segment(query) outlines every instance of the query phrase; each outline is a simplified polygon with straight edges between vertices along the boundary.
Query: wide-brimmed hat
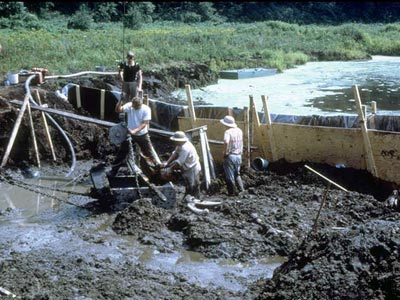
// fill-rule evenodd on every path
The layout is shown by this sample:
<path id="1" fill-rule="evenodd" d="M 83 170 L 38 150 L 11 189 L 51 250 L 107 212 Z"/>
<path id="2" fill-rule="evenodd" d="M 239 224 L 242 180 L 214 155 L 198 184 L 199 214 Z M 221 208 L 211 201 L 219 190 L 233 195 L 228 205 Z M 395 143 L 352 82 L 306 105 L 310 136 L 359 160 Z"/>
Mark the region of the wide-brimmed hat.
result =
<path id="1" fill-rule="evenodd" d="M 227 115 L 229 116 L 225 116 L 222 120 L 221 118 L 220 123 L 221 123 L 226 126 L 231 127 L 237 127 L 237 123 L 236 125 L 235 120 L 232 116 Z"/>
<path id="2" fill-rule="evenodd" d="M 173 141 L 180 142 L 184 142 L 188 141 L 188 139 L 183 131 L 176 131 L 172 137 L 171 135 L 170 139 Z"/>
<path id="3" fill-rule="evenodd" d="M 134 57 L 134 53 L 132 51 L 128 51 L 127 56 L 127 58 L 132 57 Z"/>

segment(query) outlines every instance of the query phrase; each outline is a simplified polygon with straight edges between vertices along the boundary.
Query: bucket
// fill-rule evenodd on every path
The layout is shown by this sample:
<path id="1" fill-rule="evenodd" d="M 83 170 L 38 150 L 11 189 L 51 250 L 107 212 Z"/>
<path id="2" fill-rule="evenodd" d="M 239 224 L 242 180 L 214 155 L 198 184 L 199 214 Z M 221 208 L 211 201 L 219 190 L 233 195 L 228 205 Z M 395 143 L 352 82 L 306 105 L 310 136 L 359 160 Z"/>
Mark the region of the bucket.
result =
<path id="1" fill-rule="evenodd" d="M 19 81 L 19 74 L 17 73 L 15 74 L 7 74 L 7 80 L 8 80 L 10 84 L 17 84 Z"/>
<path id="2" fill-rule="evenodd" d="M 104 72 L 105 70 L 105 66 L 96 66 L 96 71 L 100 72 Z"/>
<path id="3" fill-rule="evenodd" d="M 267 160 L 260 157 L 258 157 L 254 159 L 252 163 L 252 167 L 257 171 L 262 171 L 266 169 L 268 167 L 269 163 Z"/>

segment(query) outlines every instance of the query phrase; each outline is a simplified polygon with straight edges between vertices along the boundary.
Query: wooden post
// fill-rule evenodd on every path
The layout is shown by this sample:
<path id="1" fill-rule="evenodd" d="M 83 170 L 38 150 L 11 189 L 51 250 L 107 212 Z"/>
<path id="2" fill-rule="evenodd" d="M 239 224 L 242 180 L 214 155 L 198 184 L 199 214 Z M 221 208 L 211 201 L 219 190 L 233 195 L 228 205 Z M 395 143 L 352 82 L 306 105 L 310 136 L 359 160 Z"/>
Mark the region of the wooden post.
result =
<path id="1" fill-rule="evenodd" d="M 266 129 L 269 143 L 272 157 L 272 161 L 278 160 L 277 159 L 276 148 L 273 131 L 272 124 L 266 98 L 265 95 L 263 95 L 261 96 L 263 105 L 264 113 L 266 124 Z"/>
<path id="2" fill-rule="evenodd" d="M 34 127 L 31 110 L 29 102 L 29 100 L 27 105 L 29 121 L 30 124 L 31 134 L 33 142 L 35 152 L 36 156 L 37 165 L 40 169 L 40 161 L 38 149 Z"/>
<path id="3" fill-rule="evenodd" d="M 0 167 L 3 168 L 6 164 L 13 146 L 16 137 L 25 111 L 29 102 L 29 95 L 25 95 L 24 101 L 20 111 L 18 115 L 10 138 Z"/>
<path id="4" fill-rule="evenodd" d="M 254 108 L 255 110 L 254 104 L 254 100 L 252 95 L 249 95 L 249 110 L 250 108 L 249 115 L 249 133 L 250 145 L 252 145 L 254 141 Z"/>
<path id="5" fill-rule="evenodd" d="M 245 164 L 249 169 L 251 164 L 250 160 L 251 160 L 250 154 L 251 146 L 250 148 L 249 123 L 249 111 L 248 107 L 244 107 L 244 135 L 245 157 L 244 162 L 245 160 Z"/>
<path id="6" fill-rule="evenodd" d="M 149 101 L 148 94 L 144 94 L 143 97 L 143 103 L 148 106 L 149 105 Z"/>
<path id="7" fill-rule="evenodd" d="M 353 88 L 358 115 L 360 125 L 363 137 L 364 147 L 366 155 L 366 159 L 367 167 L 368 170 L 373 176 L 378 177 L 378 174 L 372 150 L 367 127 L 364 115 L 363 114 L 362 108 L 361 101 L 357 85 L 354 85 Z"/>
<path id="8" fill-rule="evenodd" d="M 100 119 L 103 120 L 104 120 L 105 110 L 105 90 L 103 89 L 101 89 L 100 106 Z"/>
<path id="9" fill-rule="evenodd" d="M 190 115 L 191 123 L 192 128 L 194 128 L 196 124 L 196 116 L 194 107 L 192 99 L 191 90 L 190 85 L 186 84 L 185 86 L 186 90 L 186 92 L 188 103 Z"/>
<path id="10" fill-rule="evenodd" d="M 364 119 L 368 118 L 367 117 L 367 109 L 366 105 L 362 105 L 362 110 Z"/>
<path id="11" fill-rule="evenodd" d="M 202 155 L 203 165 L 204 170 L 203 173 L 205 178 L 206 190 L 208 190 L 211 183 L 210 172 L 209 166 L 208 153 L 206 143 L 206 141 L 203 128 L 200 128 L 199 130 L 200 138 L 200 142 Z"/>
<path id="12" fill-rule="evenodd" d="M 374 114 L 378 113 L 377 112 L 377 105 L 376 101 L 372 101 L 371 104 L 371 112 Z"/>
<path id="13" fill-rule="evenodd" d="M 80 90 L 80 86 L 78 84 L 76 87 L 76 98 L 77 108 L 81 108 L 82 107 L 81 102 Z"/>
<path id="14" fill-rule="evenodd" d="M 46 117 L 44 112 L 42 111 L 41 113 L 44 125 L 47 138 L 51 151 L 53 159 L 53 161 L 56 161 L 56 157 L 52 141 L 48 126 Z M 37 101 L 40 106 L 42 105 L 41 102 L 39 91 L 36 88 L 35 92 Z"/>

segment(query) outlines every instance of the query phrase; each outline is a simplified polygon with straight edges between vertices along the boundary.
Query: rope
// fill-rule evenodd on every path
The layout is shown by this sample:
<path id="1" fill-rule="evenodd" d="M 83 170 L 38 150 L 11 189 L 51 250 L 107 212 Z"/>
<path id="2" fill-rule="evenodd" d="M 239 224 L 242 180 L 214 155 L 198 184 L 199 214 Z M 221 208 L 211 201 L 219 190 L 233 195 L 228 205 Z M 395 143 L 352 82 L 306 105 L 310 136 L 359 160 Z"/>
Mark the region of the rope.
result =
<path id="1" fill-rule="evenodd" d="M 11 185 L 13 185 L 32 192 L 43 195 L 50 198 L 75 206 L 82 208 L 86 208 L 85 207 L 74 203 L 64 199 L 58 197 L 42 191 L 41 189 L 61 192 L 71 194 L 77 195 L 88 196 L 88 194 L 86 193 L 81 193 L 63 190 L 55 188 L 49 187 L 33 184 L 28 184 L 20 180 L 14 178 L 10 175 L 6 174 L 4 174 L 0 170 L 0 181 L 5 182 Z"/>

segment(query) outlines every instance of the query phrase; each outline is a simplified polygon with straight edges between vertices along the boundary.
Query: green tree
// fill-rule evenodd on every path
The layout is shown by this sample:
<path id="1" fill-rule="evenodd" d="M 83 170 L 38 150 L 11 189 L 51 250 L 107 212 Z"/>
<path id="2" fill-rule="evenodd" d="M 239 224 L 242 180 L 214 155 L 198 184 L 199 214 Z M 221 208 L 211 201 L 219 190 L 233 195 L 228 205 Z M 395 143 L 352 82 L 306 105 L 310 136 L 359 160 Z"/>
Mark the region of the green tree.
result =
<path id="1" fill-rule="evenodd" d="M 85 31 L 90 30 L 92 26 L 93 20 L 93 18 L 87 6 L 87 4 L 83 3 L 85 4 L 82 4 L 79 10 L 72 16 L 68 22 L 67 27 L 71 29 L 77 29 Z"/>

